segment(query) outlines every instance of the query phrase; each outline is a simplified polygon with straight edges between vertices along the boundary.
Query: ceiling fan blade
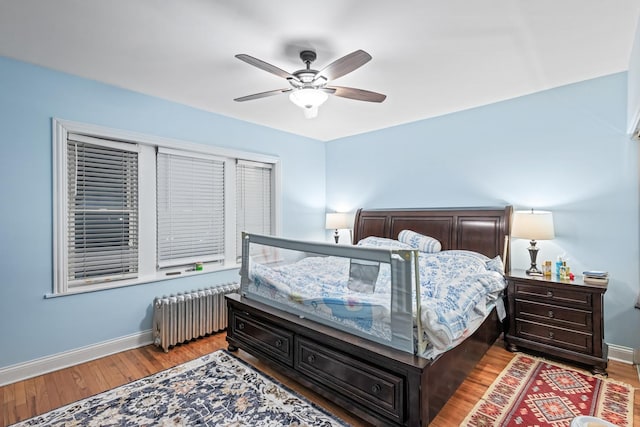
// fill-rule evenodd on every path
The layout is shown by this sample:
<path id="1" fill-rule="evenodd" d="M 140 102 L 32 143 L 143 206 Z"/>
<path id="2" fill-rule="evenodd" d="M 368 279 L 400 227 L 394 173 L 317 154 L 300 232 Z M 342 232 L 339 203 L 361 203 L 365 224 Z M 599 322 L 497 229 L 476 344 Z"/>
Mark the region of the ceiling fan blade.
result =
<path id="1" fill-rule="evenodd" d="M 368 53 L 362 50 L 357 50 L 336 60 L 327 66 L 318 73 L 314 80 L 314 82 L 323 77 L 328 81 L 334 80 L 342 76 L 355 70 L 370 61 L 372 58 Z"/>
<path id="2" fill-rule="evenodd" d="M 371 102 L 382 102 L 386 99 L 386 95 L 370 91 L 354 88 L 349 87 L 333 86 L 327 86 L 326 89 L 335 89 L 334 95 L 337 96 L 357 100 Z"/>
<path id="3" fill-rule="evenodd" d="M 266 62 L 246 54 L 236 54 L 235 57 L 249 64 L 280 77 L 287 79 L 293 79 L 297 80 L 299 79 L 290 73 L 279 68 Z"/>
<path id="4" fill-rule="evenodd" d="M 285 88 L 287 89 L 280 89 L 263 92 L 245 96 L 234 99 L 234 101 L 240 102 L 257 99 L 276 95 L 284 93 L 289 92 L 293 89 L 289 88 Z"/>

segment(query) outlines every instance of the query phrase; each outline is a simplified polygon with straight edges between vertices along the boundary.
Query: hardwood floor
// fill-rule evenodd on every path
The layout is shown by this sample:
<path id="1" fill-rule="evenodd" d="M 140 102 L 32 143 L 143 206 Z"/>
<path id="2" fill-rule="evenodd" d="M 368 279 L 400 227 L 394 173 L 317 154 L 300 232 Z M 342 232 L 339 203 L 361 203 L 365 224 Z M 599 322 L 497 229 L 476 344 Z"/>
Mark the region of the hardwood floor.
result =
<path id="1" fill-rule="evenodd" d="M 221 333 L 178 346 L 165 353 L 154 346 L 149 346 L 127 351 L 16 383 L 0 387 L 0 427 L 3 427 L 135 380 L 226 347 L 225 334 Z M 458 426 L 493 381 L 513 357 L 512 353 L 505 350 L 503 341 L 497 341 L 429 426 L 444 427 Z M 239 350 L 238 356 L 268 374 L 355 426 L 365 426 L 366 424 L 320 397 L 274 371 L 245 352 Z M 636 370 L 633 366 L 613 361 L 608 366 L 609 378 L 628 383 L 635 387 L 634 424 L 640 427 L 640 384 Z"/>

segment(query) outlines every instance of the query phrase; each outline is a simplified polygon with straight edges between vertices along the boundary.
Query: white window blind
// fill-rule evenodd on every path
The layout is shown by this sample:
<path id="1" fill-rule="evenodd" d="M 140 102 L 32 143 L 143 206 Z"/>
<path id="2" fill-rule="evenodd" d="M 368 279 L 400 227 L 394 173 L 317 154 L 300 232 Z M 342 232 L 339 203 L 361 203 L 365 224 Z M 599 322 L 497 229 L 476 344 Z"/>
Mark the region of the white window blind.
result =
<path id="1" fill-rule="evenodd" d="M 224 261 L 225 208 L 224 193 L 224 161 L 208 155 L 183 152 L 171 149 L 158 148 L 157 161 L 157 259 L 159 268 L 202 262 Z"/>
<path id="2" fill-rule="evenodd" d="M 105 140 L 70 133 L 67 138 L 67 280 L 69 287 L 90 283 L 99 283 L 111 280 L 137 277 L 138 269 L 138 160 L 137 145 Z"/>
<path id="3" fill-rule="evenodd" d="M 236 225 L 237 233 L 236 254 L 238 258 L 242 255 L 241 237 L 242 231 L 253 233 L 271 235 L 273 230 L 273 206 L 272 199 L 273 195 L 272 168 L 271 164 L 248 161 L 238 159 L 236 167 Z"/>

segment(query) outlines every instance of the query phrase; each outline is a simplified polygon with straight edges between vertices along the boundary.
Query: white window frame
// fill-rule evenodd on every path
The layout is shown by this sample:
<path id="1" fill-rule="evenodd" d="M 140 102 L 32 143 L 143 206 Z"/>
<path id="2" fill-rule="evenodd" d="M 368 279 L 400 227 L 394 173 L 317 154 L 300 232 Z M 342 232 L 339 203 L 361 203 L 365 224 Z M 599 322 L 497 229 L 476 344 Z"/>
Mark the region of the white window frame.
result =
<path id="1" fill-rule="evenodd" d="M 191 275 L 238 268 L 236 256 L 236 211 L 235 164 L 238 159 L 271 164 L 273 168 L 272 195 L 273 201 L 274 233 L 279 236 L 281 228 L 281 165 L 278 157 L 263 154 L 237 150 L 144 134 L 54 118 L 52 122 L 53 182 L 53 221 L 54 225 L 53 254 L 54 279 L 52 293 L 45 296 L 50 297 L 87 292 L 152 282 Z M 67 284 L 67 152 L 68 133 L 133 144 L 138 144 L 140 156 L 138 165 L 139 179 L 139 272 L 137 278 L 71 287 Z M 225 262 L 206 265 L 203 271 L 188 271 L 183 269 L 157 269 L 156 237 L 156 151 L 158 147 L 213 156 L 225 159 Z M 179 275 L 167 275 L 167 272 L 180 271 Z"/>

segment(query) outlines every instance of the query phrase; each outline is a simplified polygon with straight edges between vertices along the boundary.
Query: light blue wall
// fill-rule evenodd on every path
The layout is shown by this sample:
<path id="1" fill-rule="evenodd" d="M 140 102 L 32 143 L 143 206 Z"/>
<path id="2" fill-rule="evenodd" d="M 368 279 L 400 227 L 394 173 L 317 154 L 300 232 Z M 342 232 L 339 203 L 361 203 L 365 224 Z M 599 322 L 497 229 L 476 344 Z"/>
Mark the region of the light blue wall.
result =
<path id="1" fill-rule="evenodd" d="M 52 290 L 52 196 L 51 121 L 53 117 L 189 141 L 280 156 L 283 167 L 283 236 L 324 241 L 325 193 L 327 210 L 347 210 L 363 207 L 487 206 L 508 203 L 518 208 L 546 208 L 554 211 L 557 238 L 541 244 L 540 261 L 566 252 L 574 272 L 589 268 L 610 270 L 612 278 L 605 300 L 606 342 L 639 348 L 640 310 L 632 309 L 638 289 L 638 217 L 638 145 L 626 136 L 627 98 L 627 74 L 613 75 L 467 111 L 327 143 L 311 140 L 0 57 L 0 268 L 0 368 L 146 330 L 151 326 L 150 303 L 154 296 L 237 279 L 237 271 L 198 276 L 88 294 L 44 300 L 43 295 Z M 516 240 L 512 247 L 514 267 L 527 267 L 526 241 Z"/>
<path id="2" fill-rule="evenodd" d="M 52 172 L 51 121 L 52 117 L 205 144 L 263 153 L 278 156 L 282 163 L 283 236 L 324 241 L 325 184 L 324 143 L 190 108 L 185 106 L 0 57 L 0 272 L 0 367 L 7 366 L 151 329 L 151 302 L 154 296 L 238 280 L 237 270 L 80 295 L 43 299 L 44 294 L 52 292 Z"/>
<path id="3" fill-rule="evenodd" d="M 357 208 L 463 206 L 489 206 L 512 204 L 516 209 L 543 208 L 554 211 L 556 240 L 540 242 L 539 261 L 551 260 L 565 252 L 572 270 L 601 269 L 610 271 L 611 281 L 605 299 L 605 340 L 609 343 L 635 348 L 640 347 L 640 311 L 633 308 L 639 285 L 638 198 L 638 141 L 631 141 L 626 131 L 627 109 L 627 74 L 621 73 L 453 114 L 330 142 L 327 146 L 327 203 L 329 209 L 353 210 Z M 513 240 L 512 260 L 514 268 L 528 268 L 527 241 Z"/>

